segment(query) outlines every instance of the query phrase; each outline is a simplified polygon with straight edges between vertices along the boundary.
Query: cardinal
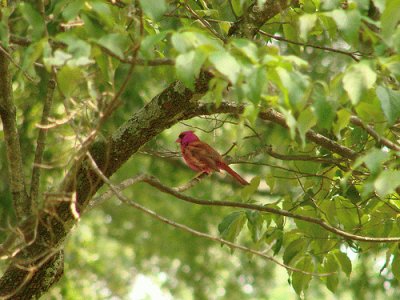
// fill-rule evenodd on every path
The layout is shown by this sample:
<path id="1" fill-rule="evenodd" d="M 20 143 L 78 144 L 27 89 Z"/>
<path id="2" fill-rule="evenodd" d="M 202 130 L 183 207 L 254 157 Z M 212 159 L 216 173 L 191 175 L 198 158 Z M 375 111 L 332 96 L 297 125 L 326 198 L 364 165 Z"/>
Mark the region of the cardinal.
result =
<path id="1" fill-rule="evenodd" d="M 214 171 L 219 172 L 220 170 L 224 170 L 237 180 L 240 184 L 245 185 L 250 184 L 238 174 L 225 163 L 221 155 L 207 143 L 203 142 L 195 135 L 193 131 L 185 131 L 180 134 L 176 142 L 180 144 L 182 155 L 186 163 L 191 169 L 208 174 L 212 173 Z"/>

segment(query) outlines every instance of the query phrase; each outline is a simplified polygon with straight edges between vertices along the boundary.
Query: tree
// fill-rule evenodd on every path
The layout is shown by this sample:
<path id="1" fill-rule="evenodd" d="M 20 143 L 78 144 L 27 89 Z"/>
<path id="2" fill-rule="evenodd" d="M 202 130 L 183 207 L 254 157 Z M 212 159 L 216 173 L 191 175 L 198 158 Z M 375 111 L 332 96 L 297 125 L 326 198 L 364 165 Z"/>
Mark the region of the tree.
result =
<path id="1" fill-rule="evenodd" d="M 399 95 L 400 4 L 398 0 L 319 1 L 315 0 L 201 1 L 63 1 L 2 1 L 0 32 L 0 114 L 4 139 L 1 152 L 9 172 L 2 171 L 1 201 L 3 233 L 0 254 L 8 263 L 0 280 L 0 295 L 7 299 L 28 299 L 42 296 L 63 276 L 65 242 L 74 225 L 113 195 L 128 212 L 118 214 L 117 224 L 122 225 L 133 216 L 144 223 L 154 219 L 168 225 L 193 235 L 200 245 L 181 242 L 177 247 L 166 245 L 165 252 L 180 252 L 182 262 L 186 256 L 208 257 L 211 264 L 195 262 L 199 278 L 233 267 L 205 253 L 217 243 L 230 248 L 243 265 L 230 274 L 252 274 L 252 284 L 260 295 L 268 294 L 255 279 L 267 261 L 287 270 L 290 283 L 298 295 L 305 296 L 311 280 L 339 294 L 338 286 L 347 284 L 341 275 L 351 276 L 353 263 L 347 255 L 355 251 L 362 262 L 374 257 L 384 257 L 380 280 L 376 285 L 366 279 L 369 270 L 356 270 L 351 284 L 356 291 L 361 283 L 371 288 L 363 296 L 388 289 L 397 297 L 400 255 L 396 245 L 400 240 L 398 220 L 400 173 L 398 169 L 400 99 Z M 191 180 L 192 172 L 179 162 L 174 142 L 180 131 L 187 126 L 203 132 L 201 138 L 228 153 L 224 156 L 252 183 L 243 189 L 227 177 L 201 175 Z M 224 287 L 229 294 L 241 284 L 227 279 Z M 145 257 L 147 242 L 135 241 L 138 253 Z M 197 298 L 207 298 L 207 293 L 192 282 Z M 131 227 L 118 233 L 122 235 L 139 236 Z M 116 204 L 108 204 L 101 209 L 112 213 Z M 190 204 L 177 204 L 173 200 L 181 200 Z M 101 231 L 108 225 L 100 222 Z M 185 278 L 183 267 L 179 276 Z"/>

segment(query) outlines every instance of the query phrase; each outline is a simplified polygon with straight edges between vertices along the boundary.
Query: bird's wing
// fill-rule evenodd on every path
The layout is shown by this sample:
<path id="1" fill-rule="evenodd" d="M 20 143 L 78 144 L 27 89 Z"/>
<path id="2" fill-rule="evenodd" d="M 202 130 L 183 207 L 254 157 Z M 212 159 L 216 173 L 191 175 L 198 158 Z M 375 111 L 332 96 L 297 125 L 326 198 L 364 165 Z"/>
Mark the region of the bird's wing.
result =
<path id="1" fill-rule="evenodd" d="M 193 162 L 197 162 L 197 166 L 203 166 L 204 168 L 208 168 L 212 170 L 219 171 L 218 162 L 222 161 L 221 155 L 209 145 L 203 142 L 199 141 L 194 141 L 187 145 L 185 149 L 188 158 L 190 158 Z"/>

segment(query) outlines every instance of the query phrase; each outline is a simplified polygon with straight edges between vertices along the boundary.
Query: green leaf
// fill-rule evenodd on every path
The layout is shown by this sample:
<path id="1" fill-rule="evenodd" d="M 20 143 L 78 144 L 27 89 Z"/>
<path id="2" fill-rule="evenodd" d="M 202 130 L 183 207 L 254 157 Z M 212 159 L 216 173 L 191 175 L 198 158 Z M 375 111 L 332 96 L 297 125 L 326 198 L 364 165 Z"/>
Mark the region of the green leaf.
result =
<path id="1" fill-rule="evenodd" d="M 332 253 L 329 253 L 326 258 L 326 260 L 323 267 L 324 272 L 329 273 L 337 272 L 336 273 L 331 275 L 326 278 L 326 285 L 328 289 L 334 293 L 335 293 L 338 285 L 338 274 L 337 274 L 339 267 L 339 265 L 335 257 Z"/>
<path id="2" fill-rule="evenodd" d="M 337 139 L 341 139 L 341 133 L 340 135 L 341 130 L 347 127 L 349 123 L 351 115 L 352 114 L 345 109 L 342 109 L 337 112 L 337 121 L 338 122 L 334 123 L 333 128 L 334 134 L 339 138 Z"/>
<path id="3" fill-rule="evenodd" d="M 292 279 L 292 285 L 298 295 L 299 295 L 307 289 L 310 281 L 311 281 L 312 276 L 298 272 L 293 272 Z M 301 270 L 308 272 L 313 272 L 314 264 L 313 266 L 312 258 L 308 255 L 303 257 L 298 261 L 298 262 L 295 267 Z"/>
<path id="4" fill-rule="evenodd" d="M 289 71 L 279 66 L 276 70 L 278 74 L 282 84 L 281 88 L 284 95 L 286 104 L 290 106 L 293 110 L 302 110 L 307 100 L 305 93 L 309 83 L 307 77 L 299 72 L 295 71 Z"/>
<path id="5" fill-rule="evenodd" d="M 372 175 L 373 175 L 379 172 L 382 168 L 383 167 L 383 163 L 389 158 L 389 153 L 384 151 L 380 149 L 372 148 L 367 154 L 360 158 L 361 162 L 365 162 Z M 355 164 L 359 165 L 361 164 L 357 163 Z"/>
<path id="6" fill-rule="evenodd" d="M 105 3 L 98 1 L 92 1 L 90 4 L 91 9 L 94 13 L 94 17 L 101 22 L 102 26 L 108 28 L 113 29 L 113 28 L 116 24 L 115 25 L 115 20 L 113 17 L 112 12 L 109 5 Z"/>
<path id="7" fill-rule="evenodd" d="M 45 24 L 43 19 L 40 13 L 30 4 L 26 2 L 21 2 L 19 5 L 22 15 L 29 25 L 29 27 L 32 33 L 31 35 L 33 40 L 37 40 L 41 38 L 45 30 Z"/>
<path id="8" fill-rule="evenodd" d="M 58 85 L 60 89 L 66 97 L 67 97 L 71 96 L 74 92 L 78 92 L 78 88 L 79 84 L 83 81 L 83 77 L 80 69 L 76 67 L 65 66 L 60 69 L 57 75 L 57 79 Z"/>
<path id="9" fill-rule="evenodd" d="M 239 64 L 233 56 L 229 53 L 225 51 L 218 51 L 213 53 L 212 53 L 209 58 L 210 62 L 214 65 L 217 70 L 228 78 L 233 84 L 236 83 L 240 73 L 240 66 Z"/>
<path id="10" fill-rule="evenodd" d="M 395 276 L 397 280 L 400 280 L 400 255 L 398 254 L 396 254 L 393 259 L 391 266 L 392 266 L 392 272 L 394 276 Z"/>
<path id="11" fill-rule="evenodd" d="M 373 5 L 374 3 L 375 7 L 377 7 L 380 12 L 383 12 L 385 8 L 386 0 L 373 0 Z"/>
<path id="12" fill-rule="evenodd" d="M 202 50 L 208 52 L 213 52 L 218 50 L 221 51 L 225 51 L 220 42 L 215 39 L 213 39 L 206 35 L 205 34 L 193 31 L 187 31 L 183 32 L 178 32 L 173 34 L 171 38 L 172 44 L 177 51 L 181 53 L 187 52 L 194 49 L 196 50 L 197 48 L 202 47 Z"/>
<path id="13" fill-rule="evenodd" d="M 385 9 L 382 14 L 380 19 L 381 21 L 382 35 L 385 40 L 390 46 L 392 45 L 393 37 L 394 32 L 396 27 L 398 26 L 398 22 L 400 21 L 400 0 L 387 0 Z"/>
<path id="14" fill-rule="evenodd" d="M 234 39 L 231 43 L 234 48 L 235 48 L 246 57 L 253 63 L 256 63 L 258 60 L 258 49 L 256 45 L 252 42 L 246 39 Z"/>
<path id="15" fill-rule="evenodd" d="M 98 44 L 106 48 L 118 56 L 118 57 L 123 58 L 124 56 L 124 52 L 126 49 L 128 44 L 128 40 L 126 36 L 118 33 L 113 33 L 106 35 L 101 38 L 97 41 Z"/>
<path id="16" fill-rule="evenodd" d="M 255 69 L 248 78 L 248 85 L 249 89 L 247 95 L 249 99 L 253 104 L 258 105 L 261 99 L 262 93 L 267 82 L 266 77 L 266 69 L 262 67 Z"/>
<path id="17" fill-rule="evenodd" d="M 385 197 L 385 196 L 394 192 L 395 188 L 399 186 L 400 184 L 400 171 L 398 170 L 391 170 L 387 169 L 389 170 L 383 170 L 379 175 L 375 181 L 374 186 L 378 195 L 381 197 Z"/>
<path id="18" fill-rule="evenodd" d="M 359 217 L 357 209 L 355 205 L 350 201 L 346 198 L 342 196 L 339 196 L 334 199 L 335 203 L 337 216 L 336 217 L 346 230 L 347 229 L 353 229 L 354 227 L 359 225 Z"/>
<path id="19" fill-rule="evenodd" d="M 207 56 L 201 51 L 195 51 L 193 50 L 186 53 L 180 54 L 176 59 L 175 69 L 178 79 L 182 81 L 186 86 L 192 90 L 195 88 L 194 83 L 195 79 L 199 74 L 202 66 Z"/>
<path id="20" fill-rule="evenodd" d="M 354 65 L 347 69 L 343 78 L 343 82 L 344 88 L 348 94 L 353 105 L 356 105 L 365 94 L 368 89 L 372 88 L 375 82 L 377 77 L 376 73 L 372 70 L 368 64 L 362 63 Z"/>
<path id="21" fill-rule="evenodd" d="M 313 107 L 317 118 L 318 126 L 329 130 L 334 122 L 335 115 L 335 110 L 331 102 L 327 100 L 328 94 L 328 88 L 325 82 L 318 82 L 314 84 L 312 94 L 313 100 L 314 98 Z"/>
<path id="22" fill-rule="evenodd" d="M 81 13 L 80 15 L 81 17 L 84 22 L 84 28 L 86 32 L 92 39 L 96 40 L 107 34 L 103 27 L 97 18 L 92 14 Z"/>
<path id="23" fill-rule="evenodd" d="M 288 244 L 285 249 L 283 256 L 283 260 L 286 265 L 293 265 L 291 262 L 293 261 L 295 257 L 304 254 L 308 245 L 308 241 L 305 239 L 296 239 Z"/>
<path id="24" fill-rule="evenodd" d="M 300 38 L 305 41 L 309 40 L 308 39 L 308 34 L 314 27 L 317 20 L 317 15 L 315 14 L 305 14 L 301 16 L 300 15 L 299 22 L 300 34 Z"/>
<path id="25" fill-rule="evenodd" d="M 78 0 L 71 0 L 67 5 L 62 11 L 62 15 L 64 19 L 68 21 L 74 19 L 78 15 L 80 10 L 81 10 L 85 3 L 84 1 Z"/>
<path id="26" fill-rule="evenodd" d="M 140 54 L 145 58 L 150 59 L 154 58 L 155 54 L 156 51 L 154 51 L 157 44 L 164 40 L 169 31 L 162 31 L 162 32 L 155 34 L 148 35 L 142 40 L 140 48 Z"/>
<path id="27" fill-rule="evenodd" d="M 207 95 L 210 99 L 210 101 L 215 103 L 218 107 L 221 103 L 223 98 L 223 94 L 227 87 L 228 83 L 224 80 L 220 78 L 216 77 L 215 77 L 210 81 L 209 86 L 210 88 L 208 93 L 207 94 Z"/>
<path id="28" fill-rule="evenodd" d="M 276 181 L 274 176 L 267 175 L 265 178 L 265 180 L 271 191 L 272 192 L 276 192 L 274 191 L 275 183 Z"/>
<path id="29" fill-rule="evenodd" d="M 163 16 L 167 9 L 167 5 L 165 0 L 140 0 L 142 9 L 143 9 L 144 13 L 152 19 L 157 20 Z"/>
<path id="30" fill-rule="evenodd" d="M 349 10 L 337 9 L 328 14 L 334 19 L 339 30 L 342 32 L 343 36 L 347 42 L 353 44 L 357 44 L 359 31 L 359 28 L 361 24 L 361 16 L 359 11 L 355 9 Z"/>
<path id="31" fill-rule="evenodd" d="M 301 112 L 297 121 L 297 128 L 298 128 L 303 147 L 305 147 L 306 143 L 305 134 L 306 136 L 307 131 L 311 129 L 316 123 L 316 118 L 314 114 L 311 110 L 311 108 L 307 108 L 307 109 Z"/>
<path id="32" fill-rule="evenodd" d="M 290 131 L 290 136 L 292 140 L 294 140 L 296 135 L 296 129 L 297 125 L 296 120 L 292 114 L 289 110 L 284 110 L 282 107 L 281 111 L 285 118 Z"/>
<path id="33" fill-rule="evenodd" d="M 47 44 L 48 40 L 44 38 L 44 39 L 38 41 L 30 44 L 24 53 L 23 61 L 21 66 L 23 70 L 27 71 L 33 78 L 36 74 L 34 67 L 34 63 L 42 56 L 43 52 L 44 49 Z"/>
<path id="34" fill-rule="evenodd" d="M 376 93 L 381 103 L 381 106 L 386 118 L 388 121 L 389 125 L 391 125 L 395 123 L 400 116 L 400 92 L 391 90 L 391 89 L 381 86 L 380 86 L 376 89 Z"/>
<path id="35" fill-rule="evenodd" d="M 248 210 L 247 212 L 246 210 L 247 224 L 249 231 L 250 229 L 252 239 L 255 243 L 259 241 L 262 235 L 262 231 L 263 227 L 264 219 L 261 213 L 257 211 L 252 211 Z"/>
<path id="36" fill-rule="evenodd" d="M 91 45 L 85 41 L 78 38 L 74 35 L 69 33 L 63 33 L 56 36 L 58 37 L 55 39 L 64 43 L 68 45 L 68 54 L 72 54 L 70 60 L 69 58 L 67 63 L 72 66 L 80 66 L 87 65 L 94 62 L 91 58 Z"/>
<path id="37" fill-rule="evenodd" d="M 333 253 L 337 261 L 340 265 L 342 270 L 347 276 L 349 278 L 352 271 L 352 265 L 351 261 L 348 256 L 344 253 L 338 250 L 335 250 Z"/>
<path id="38" fill-rule="evenodd" d="M 195 34 L 192 32 L 177 32 L 172 35 L 171 40 L 172 44 L 177 51 L 181 53 L 184 53 L 192 49 L 196 39 Z"/>
<path id="39" fill-rule="evenodd" d="M 72 58 L 72 55 L 63 51 L 59 49 L 57 49 L 54 53 L 54 55 L 50 57 L 46 58 L 43 59 L 45 64 L 47 67 L 56 66 L 60 66 L 65 64 L 66 62 L 67 61 Z"/>
<path id="40" fill-rule="evenodd" d="M 233 242 L 239 234 L 241 231 L 243 227 L 246 220 L 246 216 L 244 212 L 242 211 L 238 211 L 240 212 L 234 212 L 225 217 L 222 221 L 218 226 L 218 229 L 220 234 L 223 239 Z"/>
<path id="41" fill-rule="evenodd" d="M 260 183 L 260 177 L 256 176 L 257 177 L 252 178 L 249 185 L 245 186 L 241 191 L 242 200 L 245 201 L 249 200 L 249 199 L 257 190 Z"/>

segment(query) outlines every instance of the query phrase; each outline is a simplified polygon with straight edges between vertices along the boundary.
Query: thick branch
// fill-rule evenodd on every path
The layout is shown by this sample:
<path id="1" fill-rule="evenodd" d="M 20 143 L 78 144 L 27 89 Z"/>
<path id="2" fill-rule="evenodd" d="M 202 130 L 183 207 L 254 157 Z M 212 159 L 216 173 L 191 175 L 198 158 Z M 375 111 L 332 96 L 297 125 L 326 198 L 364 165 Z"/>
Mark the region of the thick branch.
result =
<path id="1" fill-rule="evenodd" d="M 16 119 L 16 109 L 13 102 L 13 97 L 11 83 L 11 75 L 9 71 L 9 61 L 5 54 L 0 51 L 0 116 L 2 121 L 5 140 L 9 175 L 10 186 L 13 197 L 14 207 L 17 218 L 22 219 L 30 214 L 30 202 L 27 196 L 24 179 L 22 157 Z"/>
<path id="2" fill-rule="evenodd" d="M 267 0 L 263 6 L 257 6 L 257 0 L 248 8 L 246 13 L 231 27 L 229 31 L 229 35 L 234 36 L 252 38 L 256 35 L 258 31 L 264 24 L 266 22 L 273 17 L 286 9 L 290 6 L 298 5 L 298 0 Z"/>
<path id="3" fill-rule="evenodd" d="M 384 137 L 382 137 L 375 131 L 373 127 L 369 125 L 364 123 L 361 119 L 355 116 L 351 116 L 349 121 L 353 124 L 362 128 L 377 141 L 377 143 L 381 144 L 391 149 L 396 151 L 400 151 L 400 145 L 397 144 L 389 140 Z"/>
<path id="4" fill-rule="evenodd" d="M 173 83 L 135 114 L 126 122 L 106 141 L 100 140 L 93 144 L 90 149 L 90 153 L 102 173 L 109 177 L 129 159 L 142 146 L 159 133 L 175 124 L 179 121 L 195 117 L 208 111 L 207 106 L 198 107 L 198 100 L 208 89 L 208 84 L 211 76 L 203 71 L 196 83 L 196 87 L 194 92 L 184 87 L 182 83 L 178 82 Z M 19 260 L 33 259 L 51 249 L 58 248 L 75 223 L 80 213 L 88 204 L 90 199 L 102 185 L 103 181 L 90 167 L 87 160 L 81 160 L 74 165 L 60 189 L 60 197 L 55 203 L 40 213 L 39 218 L 39 224 L 36 232 L 37 238 L 18 253 L 14 259 Z M 31 280 L 25 282 L 28 270 L 24 276 L 16 270 L 15 264 L 11 264 L 1 279 L 0 290 L 0 296 L 8 294 L 9 288 L 8 284 L 12 282 L 14 286 L 19 286 L 24 283 L 25 299 L 41 296 L 55 281 L 47 282 L 33 288 Z M 258 29 L 261 25 L 280 11 L 277 6 L 273 5 L 263 14 L 256 14 L 242 23 L 239 28 L 249 27 Z M 54 264 L 40 266 L 39 272 L 45 272 L 54 268 Z M 235 35 L 240 37 L 241 33 L 236 31 Z"/>
<path id="5" fill-rule="evenodd" d="M 355 160 L 358 156 L 356 152 L 347 147 L 343 146 L 332 140 L 312 130 L 308 130 L 306 134 L 306 138 L 311 141 L 331 151 L 351 160 Z M 268 109 L 268 110 L 261 112 L 259 116 L 262 119 L 271 121 L 284 127 L 289 128 L 283 115 L 276 111 L 272 109 Z"/>

